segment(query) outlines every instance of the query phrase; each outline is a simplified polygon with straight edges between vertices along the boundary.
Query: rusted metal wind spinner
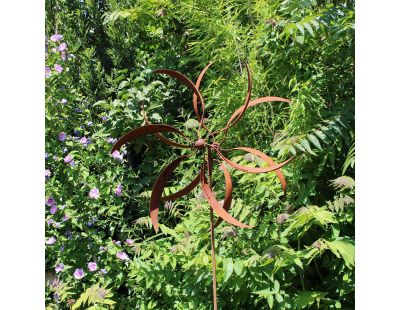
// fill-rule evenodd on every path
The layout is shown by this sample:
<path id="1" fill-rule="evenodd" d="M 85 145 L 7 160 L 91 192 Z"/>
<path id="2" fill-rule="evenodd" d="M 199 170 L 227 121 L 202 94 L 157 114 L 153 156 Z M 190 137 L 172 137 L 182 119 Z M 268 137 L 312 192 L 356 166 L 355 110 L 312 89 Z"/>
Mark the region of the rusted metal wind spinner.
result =
<path id="1" fill-rule="evenodd" d="M 242 118 L 247 108 L 266 102 L 277 101 L 291 103 L 288 99 L 277 97 L 264 97 L 250 100 L 252 87 L 252 77 L 247 64 L 245 64 L 248 78 L 248 85 L 245 103 L 232 114 L 225 127 L 220 130 L 211 132 L 204 123 L 205 113 L 205 104 L 199 88 L 204 75 L 213 62 L 210 62 L 201 72 L 195 84 L 184 75 L 177 71 L 166 69 L 155 70 L 154 73 L 166 74 L 176 78 L 193 91 L 193 107 L 199 124 L 196 141 L 192 141 L 178 129 L 172 126 L 160 124 L 151 124 L 144 113 L 146 124 L 127 133 L 118 140 L 111 151 L 119 150 L 123 145 L 132 140 L 145 135 L 154 134 L 162 141 L 170 146 L 196 150 L 192 154 L 180 156 L 162 170 L 155 183 L 152 191 L 150 203 L 150 217 L 154 228 L 157 233 L 159 228 L 158 220 L 159 205 L 161 201 L 171 201 L 190 193 L 200 182 L 202 191 L 210 206 L 210 222 L 213 283 L 213 301 L 214 309 L 217 309 L 216 285 L 216 267 L 214 237 L 214 229 L 224 220 L 230 224 L 243 228 L 250 228 L 252 227 L 237 220 L 228 213 L 232 200 L 232 180 L 224 162 L 234 168 L 249 173 L 261 173 L 274 172 L 278 177 L 284 192 L 286 192 L 286 182 L 281 168 L 291 161 L 293 157 L 281 163 L 277 164 L 267 155 L 255 149 L 247 147 L 237 147 L 229 149 L 221 149 L 221 144 L 225 141 L 228 130 Z M 169 196 L 162 196 L 165 185 L 180 163 L 199 152 L 202 154 L 203 160 L 197 176 L 184 188 Z M 269 165 L 268 167 L 248 167 L 237 164 L 226 157 L 223 153 L 235 150 L 240 150 L 259 157 Z M 223 172 L 225 180 L 225 196 L 221 207 L 212 190 L 212 171 L 214 162 L 218 163 Z M 182 136 L 188 144 L 177 143 L 161 134 L 170 132 Z M 206 137 L 201 137 L 200 132 L 201 127 L 207 132 Z M 222 133 L 222 139 L 219 143 L 214 139 Z M 214 225 L 213 211 L 219 217 Z M 201 115 L 199 111 L 199 102 L 201 106 Z"/>

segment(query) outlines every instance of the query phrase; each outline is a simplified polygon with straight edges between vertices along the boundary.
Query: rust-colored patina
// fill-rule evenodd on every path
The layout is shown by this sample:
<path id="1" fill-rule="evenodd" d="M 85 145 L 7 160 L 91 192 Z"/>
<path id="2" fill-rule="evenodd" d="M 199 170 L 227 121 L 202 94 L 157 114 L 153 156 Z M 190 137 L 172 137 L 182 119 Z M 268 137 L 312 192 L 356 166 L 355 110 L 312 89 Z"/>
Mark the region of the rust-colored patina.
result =
<path id="1" fill-rule="evenodd" d="M 210 219 L 211 247 L 213 278 L 213 307 L 217 310 L 216 283 L 216 266 L 214 240 L 214 229 L 224 220 L 230 224 L 243 228 L 251 228 L 251 226 L 241 222 L 229 214 L 232 198 L 232 180 L 225 163 L 234 168 L 249 173 L 260 173 L 275 172 L 282 186 L 284 193 L 286 193 L 286 182 L 281 168 L 291 161 L 293 157 L 279 164 L 275 163 L 269 156 L 255 149 L 247 147 L 237 147 L 229 149 L 224 149 L 220 146 L 226 139 L 228 130 L 240 120 L 248 108 L 266 102 L 282 102 L 291 103 L 288 99 L 277 97 L 264 97 L 251 100 L 252 78 L 248 65 L 246 64 L 248 86 L 244 104 L 235 111 L 229 119 L 225 127 L 212 133 L 204 123 L 205 115 L 205 104 L 199 88 L 204 75 L 213 62 L 210 62 L 201 72 L 195 84 L 184 75 L 177 71 L 166 69 L 154 70 L 155 73 L 170 75 L 180 81 L 193 91 L 193 106 L 196 117 L 199 123 L 196 140 L 192 141 L 180 130 L 172 126 L 160 124 L 151 124 L 144 113 L 145 125 L 131 131 L 122 136 L 113 147 L 111 152 L 118 150 L 126 143 L 144 135 L 153 134 L 166 144 L 178 148 L 186 148 L 195 150 L 191 154 L 180 156 L 169 164 L 162 170 L 153 187 L 150 202 L 150 216 L 155 232 L 159 231 L 158 219 L 159 205 L 161 201 L 171 201 L 189 194 L 200 182 L 202 191 L 210 206 Z M 162 196 L 164 188 L 178 166 L 185 160 L 199 152 L 202 153 L 203 160 L 197 176 L 184 188 L 168 196 Z M 224 154 L 230 151 L 242 151 L 257 156 L 267 163 L 269 167 L 247 167 L 236 163 L 227 158 Z M 218 164 L 224 175 L 225 183 L 225 195 L 222 206 L 217 200 L 212 189 L 212 172 L 214 161 Z M 163 133 L 173 133 L 182 137 L 188 144 L 178 143 L 164 136 Z M 202 137 L 200 133 L 202 127 L 206 132 L 206 136 Z M 219 217 L 214 224 L 213 212 Z M 219 142 L 214 140 L 222 134 L 222 138 Z M 201 105 L 201 113 L 198 109 Z"/>

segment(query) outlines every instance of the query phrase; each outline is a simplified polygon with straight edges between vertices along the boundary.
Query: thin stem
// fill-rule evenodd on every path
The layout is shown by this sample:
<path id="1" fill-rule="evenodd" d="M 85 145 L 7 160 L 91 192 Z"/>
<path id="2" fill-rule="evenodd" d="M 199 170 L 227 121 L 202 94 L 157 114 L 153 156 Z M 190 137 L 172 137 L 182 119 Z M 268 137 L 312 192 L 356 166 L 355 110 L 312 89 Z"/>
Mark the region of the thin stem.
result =
<path id="1" fill-rule="evenodd" d="M 216 272 L 216 260 L 215 253 L 214 232 L 214 226 L 213 211 L 211 207 L 210 208 L 210 224 L 211 246 L 212 265 L 213 287 L 213 306 L 214 310 L 218 310 L 217 303 L 217 293 Z M 212 158 L 211 147 L 207 145 L 207 159 L 208 177 L 208 181 L 210 188 L 212 185 Z"/>
<path id="2" fill-rule="evenodd" d="M 305 291 L 305 286 L 303 276 L 303 270 L 299 267 L 300 268 L 300 272 L 299 272 L 302 288 L 302 290 Z M 298 238 L 298 251 L 300 251 L 300 238 Z"/>

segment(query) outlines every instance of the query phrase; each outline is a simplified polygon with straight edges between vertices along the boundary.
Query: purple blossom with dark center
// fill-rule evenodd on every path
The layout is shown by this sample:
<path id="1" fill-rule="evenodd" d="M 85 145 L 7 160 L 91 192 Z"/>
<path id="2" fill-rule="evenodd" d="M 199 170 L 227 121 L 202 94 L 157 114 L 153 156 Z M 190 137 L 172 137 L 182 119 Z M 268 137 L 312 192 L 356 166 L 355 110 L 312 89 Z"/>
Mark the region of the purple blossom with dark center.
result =
<path id="1" fill-rule="evenodd" d="M 66 133 L 64 132 L 60 132 L 58 136 L 58 140 L 62 142 L 64 142 L 66 139 Z"/>
<path id="2" fill-rule="evenodd" d="M 108 119 L 108 117 L 106 116 L 102 116 L 101 119 L 103 122 L 107 121 Z"/>
<path id="3" fill-rule="evenodd" d="M 100 272 L 103 274 L 107 274 L 107 270 L 104 268 L 105 269 L 100 269 Z"/>
<path id="4" fill-rule="evenodd" d="M 124 252 L 118 252 L 116 255 L 119 259 L 124 261 L 129 260 L 129 259 L 128 255 Z"/>
<path id="5" fill-rule="evenodd" d="M 86 137 L 82 137 L 80 140 L 80 142 L 83 146 L 87 146 L 88 139 Z"/>
<path id="6" fill-rule="evenodd" d="M 70 165 L 70 166 L 74 167 L 75 165 L 75 161 L 73 160 L 69 163 Z"/>
<path id="7" fill-rule="evenodd" d="M 63 36 L 60 34 L 55 34 L 51 36 L 50 39 L 51 41 L 55 42 L 59 41 L 63 39 Z"/>
<path id="8" fill-rule="evenodd" d="M 71 155 L 67 155 L 64 159 L 65 164 L 66 163 L 70 163 L 72 160 L 72 156 Z"/>
<path id="9" fill-rule="evenodd" d="M 115 195 L 119 197 L 120 195 L 121 197 L 122 191 L 122 185 L 120 184 L 118 184 L 115 190 Z"/>
<path id="10" fill-rule="evenodd" d="M 90 221 L 88 221 L 87 224 L 88 227 L 92 227 L 93 225 L 94 224 Z"/>
<path id="11" fill-rule="evenodd" d="M 62 43 L 58 46 L 57 50 L 60 52 L 62 52 L 66 50 L 67 49 L 67 45 L 66 43 Z"/>
<path id="12" fill-rule="evenodd" d="M 46 180 L 49 179 L 51 175 L 51 171 L 49 169 L 45 169 L 45 176 Z"/>
<path id="13" fill-rule="evenodd" d="M 118 160 L 121 161 L 123 160 L 123 157 L 118 150 L 115 150 L 112 154 L 112 156 L 113 158 Z"/>
<path id="14" fill-rule="evenodd" d="M 55 199 L 51 196 L 49 197 L 48 197 L 46 201 L 46 205 L 51 206 L 55 206 L 56 204 L 56 203 Z"/>
<path id="15" fill-rule="evenodd" d="M 80 280 L 78 279 L 82 279 L 85 275 L 85 273 L 83 269 L 79 268 L 77 268 L 74 273 L 73 276 L 74 274 L 75 279 Z"/>
<path id="16" fill-rule="evenodd" d="M 58 293 L 55 293 L 53 297 L 55 301 L 59 301 L 60 297 Z"/>
<path id="17" fill-rule="evenodd" d="M 120 241 L 112 240 L 113 243 L 119 246 L 121 246 L 121 242 Z"/>
<path id="18" fill-rule="evenodd" d="M 61 58 L 63 61 L 67 60 L 67 53 L 63 52 L 61 52 Z"/>
<path id="19" fill-rule="evenodd" d="M 89 197 L 93 199 L 98 199 L 100 195 L 98 188 L 95 188 L 91 189 L 89 193 Z"/>
<path id="20" fill-rule="evenodd" d="M 49 77 L 51 73 L 51 71 L 50 67 L 46 66 L 45 67 L 45 77 Z"/>
<path id="21" fill-rule="evenodd" d="M 131 245 L 132 245 L 134 241 L 131 239 L 126 239 L 125 242 L 126 244 Z"/>
<path id="22" fill-rule="evenodd" d="M 69 220 L 69 216 L 66 214 L 65 213 L 62 219 L 64 222 L 68 220 Z"/>
<path id="23" fill-rule="evenodd" d="M 56 206 L 52 206 L 50 209 L 50 212 L 53 216 L 58 210 L 58 208 Z"/>
<path id="24" fill-rule="evenodd" d="M 48 219 L 47 222 L 48 225 L 50 225 L 55 221 L 52 219 Z"/>
<path id="25" fill-rule="evenodd" d="M 64 99 L 61 99 L 60 103 L 64 105 L 68 102 L 68 100 L 63 98 Z"/>
<path id="26" fill-rule="evenodd" d="M 63 271 L 65 266 L 64 265 L 63 263 L 58 263 L 60 264 L 57 264 L 55 268 L 55 272 L 58 273 Z"/>
<path id="27" fill-rule="evenodd" d="M 92 272 L 97 270 L 98 268 L 96 263 L 94 262 L 89 262 L 88 265 L 88 269 Z"/>
<path id="28" fill-rule="evenodd" d="M 48 245 L 53 245 L 55 243 L 57 239 L 53 236 L 51 237 L 50 237 L 47 239 L 45 243 Z"/>
<path id="29" fill-rule="evenodd" d="M 61 73 L 63 70 L 62 66 L 58 64 L 55 64 L 54 67 L 55 71 L 58 71 L 56 72 Z"/>
<path id="30" fill-rule="evenodd" d="M 73 130 L 75 131 L 73 131 L 75 136 L 79 136 L 80 135 L 80 131 L 76 129 Z"/>

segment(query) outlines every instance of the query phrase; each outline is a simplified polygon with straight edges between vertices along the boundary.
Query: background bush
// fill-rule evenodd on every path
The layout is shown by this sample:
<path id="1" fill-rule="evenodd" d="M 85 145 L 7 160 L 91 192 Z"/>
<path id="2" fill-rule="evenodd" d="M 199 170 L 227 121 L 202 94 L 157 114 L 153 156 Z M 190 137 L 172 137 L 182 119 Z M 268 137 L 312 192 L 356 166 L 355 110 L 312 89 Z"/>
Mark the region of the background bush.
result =
<path id="1" fill-rule="evenodd" d="M 230 130 L 231 145 L 245 145 L 264 151 L 280 161 L 293 154 L 297 159 L 283 169 L 289 185 L 285 198 L 273 174 L 255 176 L 232 170 L 235 191 L 232 215 L 256 227 L 247 231 L 222 224 L 216 231 L 218 292 L 219 306 L 223 309 L 253 309 L 354 308 L 354 1 L 272 0 L 235 1 L 101 0 L 76 1 L 46 0 L 46 7 L 46 218 L 46 269 L 52 279 L 46 286 L 46 307 L 52 309 L 211 309 L 211 271 L 208 206 L 198 191 L 160 209 L 160 233 L 155 235 L 148 217 L 149 194 L 158 172 L 180 151 L 167 148 L 154 138 L 138 140 L 114 159 L 110 154 L 112 143 L 124 133 L 144 123 L 141 106 L 145 107 L 151 121 L 172 124 L 190 133 L 192 129 L 186 121 L 195 117 L 191 107 L 191 93 L 176 81 L 151 72 L 160 67 L 178 70 L 195 80 L 201 69 L 211 60 L 218 60 L 207 73 L 202 88 L 206 102 L 208 127 L 215 128 L 223 126 L 233 111 L 244 102 L 246 79 L 240 60 L 248 61 L 253 74 L 253 98 L 270 95 L 292 99 L 291 106 L 280 103 L 265 104 L 248 110 L 244 119 Z M 198 173 L 193 162 L 181 167 L 175 182 L 166 190 L 175 191 Z M 235 154 L 235 161 L 252 164 L 256 159 Z M 224 188 L 216 186 L 215 191 L 222 200 Z"/>

